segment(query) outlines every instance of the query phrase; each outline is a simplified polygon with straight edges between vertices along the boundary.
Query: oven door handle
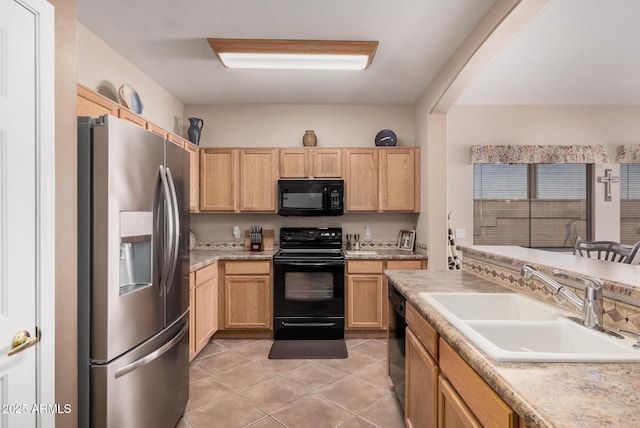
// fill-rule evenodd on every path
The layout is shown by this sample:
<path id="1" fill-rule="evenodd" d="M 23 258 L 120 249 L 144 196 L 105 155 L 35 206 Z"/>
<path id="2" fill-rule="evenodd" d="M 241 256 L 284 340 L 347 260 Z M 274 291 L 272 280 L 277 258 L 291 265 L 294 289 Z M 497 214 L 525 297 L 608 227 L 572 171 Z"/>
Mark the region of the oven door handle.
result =
<path id="1" fill-rule="evenodd" d="M 344 259 L 339 261 L 335 261 L 315 262 L 308 262 L 286 261 L 276 261 L 276 265 L 289 265 L 293 266 L 312 267 L 338 266 L 344 266 Z"/>
<path id="2" fill-rule="evenodd" d="M 298 323 L 294 322 L 284 322 L 281 324 L 285 327 L 331 327 L 336 325 L 336 322 L 302 322 Z"/>

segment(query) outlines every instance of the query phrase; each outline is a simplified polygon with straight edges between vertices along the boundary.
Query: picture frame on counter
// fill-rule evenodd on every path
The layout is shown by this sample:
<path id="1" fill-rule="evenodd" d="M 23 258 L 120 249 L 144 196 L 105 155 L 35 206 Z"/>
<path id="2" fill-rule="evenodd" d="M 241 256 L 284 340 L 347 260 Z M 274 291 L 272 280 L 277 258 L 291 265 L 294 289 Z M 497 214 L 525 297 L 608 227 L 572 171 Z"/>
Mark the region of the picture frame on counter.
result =
<path id="1" fill-rule="evenodd" d="M 414 251 L 413 250 L 415 239 L 415 230 L 400 230 L 398 239 L 397 248 L 400 250 Z"/>

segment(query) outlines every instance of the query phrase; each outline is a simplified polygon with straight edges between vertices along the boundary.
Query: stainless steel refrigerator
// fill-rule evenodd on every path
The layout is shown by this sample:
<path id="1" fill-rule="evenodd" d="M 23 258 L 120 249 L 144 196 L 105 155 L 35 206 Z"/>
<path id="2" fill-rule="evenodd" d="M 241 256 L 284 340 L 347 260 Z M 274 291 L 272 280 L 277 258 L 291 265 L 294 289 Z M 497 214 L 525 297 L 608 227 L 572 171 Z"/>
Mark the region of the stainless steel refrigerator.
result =
<path id="1" fill-rule="evenodd" d="M 79 427 L 158 428 L 175 426 L 185 409 L 188 398 L 189 258 L 188 250 L 189 160 L 187 151 L 161 137 L 126 121 L 108 115 L 98 118 L 78 117 L 78 269 Z"/>

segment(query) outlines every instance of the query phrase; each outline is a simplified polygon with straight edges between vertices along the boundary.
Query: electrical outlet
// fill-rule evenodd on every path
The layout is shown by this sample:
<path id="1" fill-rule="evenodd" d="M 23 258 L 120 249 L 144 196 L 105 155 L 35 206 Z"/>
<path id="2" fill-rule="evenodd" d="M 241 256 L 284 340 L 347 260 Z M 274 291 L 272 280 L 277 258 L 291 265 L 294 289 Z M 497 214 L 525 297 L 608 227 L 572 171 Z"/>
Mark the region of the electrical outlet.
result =
<path id="1" fill-rule="evenodd" d="M 371 237 L 371 230 L 369 225 L 365 225 L 364 230 L 365 228 L 364 238 L 366 239 L 370 239 Z"/>
<path id="2" fill-rule="evenodd" d="M 466 230 L 463 228 L 459 228 L 455 229 L 455 238 L 459 238 L 461 239 L 466 237 Z"/>

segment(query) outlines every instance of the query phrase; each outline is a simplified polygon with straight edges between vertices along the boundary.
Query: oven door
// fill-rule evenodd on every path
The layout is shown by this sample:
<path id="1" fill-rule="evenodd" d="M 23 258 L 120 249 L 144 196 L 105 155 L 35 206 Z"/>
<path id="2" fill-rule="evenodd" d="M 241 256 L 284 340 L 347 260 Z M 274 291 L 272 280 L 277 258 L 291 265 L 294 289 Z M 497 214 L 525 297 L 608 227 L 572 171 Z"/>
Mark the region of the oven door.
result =
<path id="1" fill-rule="evenodd" d="M 274 265 L 274 316 L 287 317 L 344 317 L 344 260 L 321 261 L 313 260 L 304 261 L 300 260 L 275 260 Z"/>

